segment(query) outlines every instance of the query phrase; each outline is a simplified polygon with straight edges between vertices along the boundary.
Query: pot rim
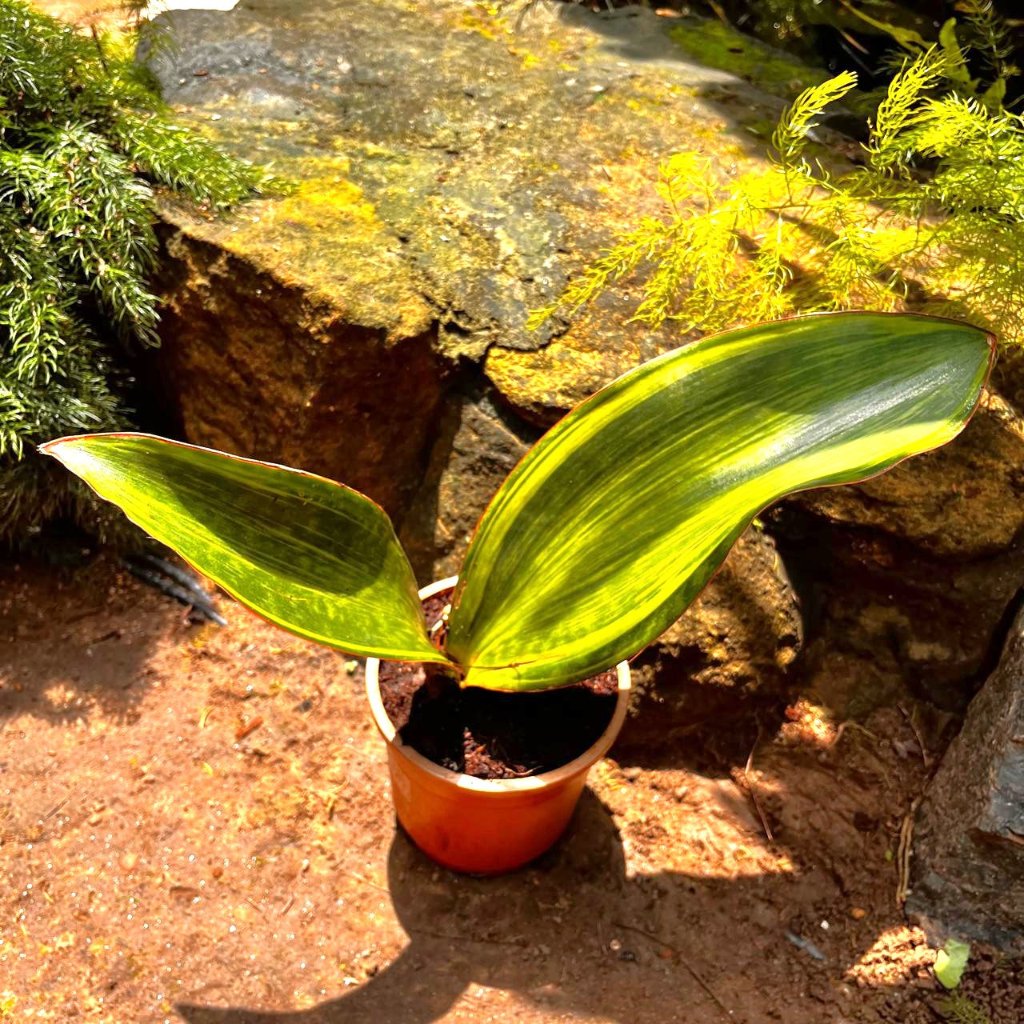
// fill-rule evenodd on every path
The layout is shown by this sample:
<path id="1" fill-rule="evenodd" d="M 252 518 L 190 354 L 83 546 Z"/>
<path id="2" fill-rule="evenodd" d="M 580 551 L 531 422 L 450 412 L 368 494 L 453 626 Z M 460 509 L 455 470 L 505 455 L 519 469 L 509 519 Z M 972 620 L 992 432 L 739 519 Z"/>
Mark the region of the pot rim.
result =
<path id="1" fill-rule="evenodd" d="M 618 678 L 618 690 L 615 708 L 606 728 L 594 743 L 570 762 L 549 771 L 523 778 L 488 780 L 453 771 L 438 765 L 402 742 L 385 710 L 379 688 L 379 658 L 367 658 L 365 673 L 366 691 L 375 724 L 386 741 L 402 756 L 433 777 L 463 789 L 483 793 L 513 795 L 557 785 L 587 769 L 605 755 L 617 736 L 625 719 L 631 690 L 631 675 L 628 661 L 622 661 L 615 666 Z M 452 576 L 435 582 L 419 590 L 421 600 L 454 588 L 459 576 Z M 524 692 L 523 697 L 528 700 L 530 694 Z"/>

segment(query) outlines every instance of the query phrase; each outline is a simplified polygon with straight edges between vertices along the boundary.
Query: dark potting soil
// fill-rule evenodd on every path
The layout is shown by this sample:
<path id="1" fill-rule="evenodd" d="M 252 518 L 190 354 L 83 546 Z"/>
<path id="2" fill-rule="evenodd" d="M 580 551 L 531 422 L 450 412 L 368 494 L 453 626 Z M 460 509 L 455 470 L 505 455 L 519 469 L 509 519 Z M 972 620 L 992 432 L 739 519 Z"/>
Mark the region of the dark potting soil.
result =
<path id="1" fill-rule="evenodd" d="M 380 663 L 380 689 L 384 706 L 402 741 L 438 765 L 479 778 L 494 779 L 525 777 L 554 769 L 579 756 L 598 739 L 613 715 L 617 697 L 617 673 L 612 669 L 573 686 L 535 693 L 504 693 L 472 687 L 461 689 L 456 681 L 436 672 L 435 667 L 391 662 Z M 438 621 L 448 596 L 441 596 L 424 601 L 424 613 L 428 626 Z"/>

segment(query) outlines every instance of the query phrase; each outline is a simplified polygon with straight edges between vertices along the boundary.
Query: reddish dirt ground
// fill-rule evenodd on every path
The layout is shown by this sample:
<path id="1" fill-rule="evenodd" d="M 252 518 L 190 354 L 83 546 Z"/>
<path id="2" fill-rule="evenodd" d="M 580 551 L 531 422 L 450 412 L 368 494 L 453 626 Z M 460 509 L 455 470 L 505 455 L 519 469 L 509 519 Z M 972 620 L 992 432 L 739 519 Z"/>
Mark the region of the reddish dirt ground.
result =
<path id="1" fill-rule="evenodd" d="M 927 774 L 908 715 L 892 708 L 840 729 L 808 700 L 794 704 L 779 735 L 762 738 L 749 773 L 741 762 L 699 775 L 681 752 L 677 763 L 633 757 L 599 763 L 569 835 L 537 864 L 499 880 L 461 877 L 432 866 L 394 829 L 382 748 L 363 701 L 361 665 L 280 632 L 221 597 L 229 628 L 189 625 L 182 609 L 101 559 L 74 573 L 25 562 L 0 565 L 0 1020 L 215 1024 L 300 1024 L 557 1021 L 705 1024 L 931 1022 L 948 1019 L 930 969 L 935 954 L 895 906 L 900 827 Z M 964 990 L 994 1024 L 1024 1020 L 1024 978 L 1018 966 L 976 950 Z M 918 724 L 925 747 L 935 752 L 931 735 Z"/>

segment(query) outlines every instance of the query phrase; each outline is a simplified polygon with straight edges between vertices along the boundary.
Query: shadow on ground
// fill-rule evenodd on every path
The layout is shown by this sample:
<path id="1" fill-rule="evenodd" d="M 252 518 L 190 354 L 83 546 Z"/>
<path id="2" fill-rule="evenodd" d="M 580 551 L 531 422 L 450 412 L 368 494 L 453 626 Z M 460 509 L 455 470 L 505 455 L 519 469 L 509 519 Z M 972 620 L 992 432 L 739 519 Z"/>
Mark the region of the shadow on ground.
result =
<path id="1" fill-rule="evenodd" d="M 908 720 L 893 708 L 819 738 L 814 720 L 767 720 L 760 745 L 732 744 L 737 719 L 705 722 L 704 742 L 682 745 L 674 758 L 637 752 L 598 765 L 566 840 L 535 864 L 506 878 L 474 879 L 436 869 L 390 827 L 381 749 L 366 718 L 358 666 L 226 608 L 234 630 L 189 630 L 176 607 L 108 568 L 95 567 L 73 584 L 24 577 L 8 566 L 2 596 L 12 607 L 2 665 L 4 750 L 0 776 L 0 862 L 8 919 L 21 921 L 4 986 L 59 1019 L 69 1019 L 83 992 L 99 993 L 118 1020 L 183 1019 L 190 1024 L 417 1024 L 512 1020 L 540 1024 L 567 1017 L 641 1023 L 925 1024 L 932 1023 L 929 950 L 894 905 L 896 843 L 907 810 L 927 774 Z M 992 1024 L 1020 1023 L 992 1013 Z"/>
<path id="2" fill-rule="evenodd" d="M 748 1024 L 781 1019 L 790 1024 L 866 1021 L 914 1022 L 934 1019 L 924 1004 L 919 1019 L 904 1003 L 921 992 L 866 992 L 849 973 L 877 939 L 881 923 L 858 929 L 847 919 L 824 931 L 820 923 L 839 901 L 857 898 L 811 849 L 787 854 L 802 863 L 799 875 L 787 870 L 782 856 L 777 874 L 702 878 L 671 870 L 645 875 L 627 872 L 629 836 L 621 837 L 607 808 L 588 790 L 568 837 L 531 868 L 499 879 L 476 879 L 438 870 L 400 833 L 395 834 L 388 856 L 388 890 L 408 944 L 391 963 L 349 993 L 304 1010 L 289 1012 L 182 1004 L 175 1008 L 188 1024 L 346 1024 L 373 1020 L 381 1024 L 426 1024 L 451 1014 L 450 1020 L 473 1020 L 476 985 L 514 995 L 502 1019 L 515 1020 L 525 998 L 545 1020 L 582 1016 L 633 1024 L 670 1020 Z M 778 986 L 779 961 L 790 976 L 789 992 Z M 626 985 L 614 979 L 633 975 Z"/>
<path id="3" fill-rule="evenodd" d="M 187 609 L 132 578 L 128 572 L 119 568 L 114 556 L 102 555 L 85 564 L 58 567 L 36 558 L 25 557 L 0 561 L 0 720 L 26 713 L 56 724 L 87 720 L 93 708 L 115 720 L 130 719 L 148 684 L 147 663 L 154 645 L 169 631 L 186 636 L 191 630 Z"/>

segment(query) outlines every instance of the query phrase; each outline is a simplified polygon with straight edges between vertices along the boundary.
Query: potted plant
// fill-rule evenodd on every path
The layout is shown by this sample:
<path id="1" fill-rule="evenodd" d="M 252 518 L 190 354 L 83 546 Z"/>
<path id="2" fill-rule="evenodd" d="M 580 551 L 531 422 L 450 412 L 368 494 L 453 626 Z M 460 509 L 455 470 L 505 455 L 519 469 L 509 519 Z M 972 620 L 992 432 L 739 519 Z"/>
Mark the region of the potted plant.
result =
<path id="1" fill-rule="evenodd" d="M 381 664 L 378 658 L 366 659 L 366 690 L 372 717 L 387 745 L 392 796 L 397 818 L 419 847 L 436 861 L 448 867 L 477 874 L 493 874 L 511 870 L 534 859 L 550 847 L 565 830 L 581 794 L 590 768 L 609 750 L 625 720 L 631 689 L 631 676 L 627 661 L 620 661 L 609 674 L 614 689 L 604 697 L 605 709 L 595 708 L 599 723 L 583 731 L 584 740 L 567 757 L 547 770 L 497 778 L 440 764 L 417 749 L 415 735 L 405 744 L 386 705 L 380 681 Z M 557 707 L 545 702 L 543 692 L 514 698 L 525 714 L 555 716 L 556 722 L 587 708 L 577 700 L 575 707 Z M 433 583 L 418 592 L 424 602 L 437 595 L 446 598 L 456 588 L 458 576 Z M 508 700 L 502 701 L 496 694 L 478 693 L 476 705 L 497 705 L 496 714 L 509 714 Z M 454 724 L 467 722 L 471 734 L 479 741 L 480 720 L 463 711 Z M 450 606 L 445 604 L 440 617 L 443 623 Z M 508 735 L 509 730 L 501 728 L 498 735 Z M 436 743 L 424 748 L 433 753 Z"/>
<path id="2" fill-rule="evenodd" d="M 424 621 L 413 573 L 384 511 L 360 493 L 312 474 L 140 434 L 95 434 L 58 439 L 41 446 L 142 527 L 253 610 L 295 634 L 372 659 L 424 664 L 459 692 L 510 691 L 519 707 L 535 710 L 533 693 L 573 685 L 623 662 L 658 637 L 698 595 L 753 517 L 769 504 L 797 490 L 864 479 L 954 438 L 979 402 L 995 350 L 992 336 L 966 324 L 908 314 L 836 313 L 789 319 L 710 336 L 639 366 L 581 403 L 541 439 L 504 482 L 475 530 L 449 604 L 437 620 L 441 642 Z M 447 866 L 483 872 L 507 870 L 539 853 L 565 827 L 588 767 L 573 760 L 572 784 L 540 814 L 548 816 L 537 841 L 519 839 L 545 778 L 483 785 L 453 771 L 428 771 L 423 792 L 413 791 L 422 758 L 392 744 L 392 780 L 399 817 L 416 842 Z M 629 675 L 622 667 L 614 717 L 621 721 Z M 587 754 L 600 757 L 613 737 L 606 731 Z M 393 740 L 395 728 L 377 713 L 378 727 Z M 443 844 L 429 833 L 441 821 Z"/>

